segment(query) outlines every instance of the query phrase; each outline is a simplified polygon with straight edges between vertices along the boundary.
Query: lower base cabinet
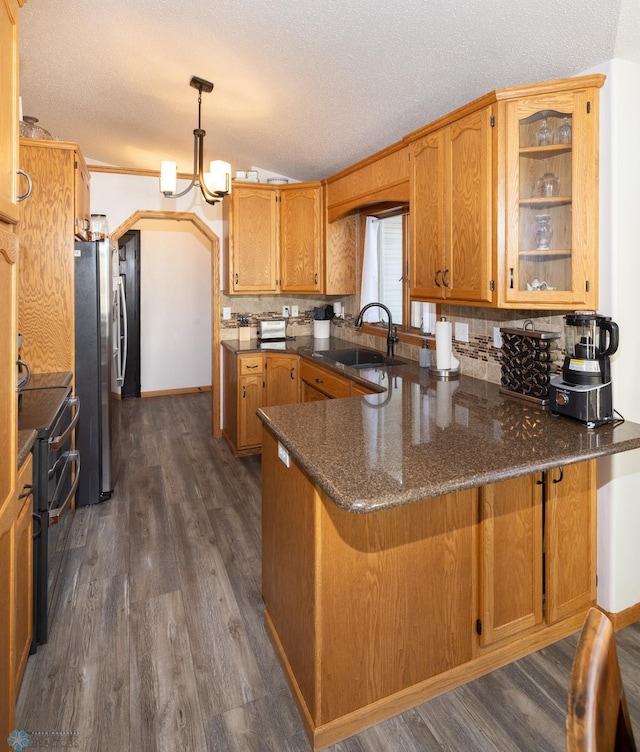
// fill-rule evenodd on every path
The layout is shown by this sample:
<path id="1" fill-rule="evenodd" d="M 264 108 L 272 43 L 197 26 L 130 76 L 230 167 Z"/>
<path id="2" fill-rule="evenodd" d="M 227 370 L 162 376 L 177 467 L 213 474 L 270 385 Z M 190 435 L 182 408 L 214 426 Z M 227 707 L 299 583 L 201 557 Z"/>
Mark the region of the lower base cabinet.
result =
<path id="1" fill-rule="evenodd" d="M 261 452 L 262 424 L 256 413 L 261 407 L 370 394 L 375 391 L 296 355 L 284 353 L 245 353 L 235 354 L 223 347 L 224 401 L 224 426 L 222 432 L 235 456 L 239 456 Z"/>
<path id="2" fill-rule="evenodd" d="M 235 354 L 223 349 L 224 396 L 224 421 L 223 434 L 236 456 L 258 453 L 261 448 L 262 424 L 256 413 L 263 406 L 294 403 L 299 401 L 299 359 L 297 355 L 262 353 L 251 353 Z"/>
<path id="3" fill-rule="evenodd" d="M 262 488 L 263 591 L 266 627 L 314 749 L 321 749 L 449 689 L 465 683 L 579 630 L 588 607 L 595 602 L 595 463 L 583 463 L 546 473 L 545 485 L 538 485 L 541 474 L 366 514 L 348 513 L 338 508 L 293 461 L 288 469 L 277 457 L 277 441 L 265 427 L 263 434 Z"/>
<path id="4" fill-rule="evenodd" d="M 14 729 L 15 704 L 29 653 L 32 639 L 32 518 L 33 503 L 31 493 L 32 471 L 32 459 L 30 454 L 20 468 L 17 479 L 15 496 L 0 513 L 0 695 L 1 699 L 0 716 L 0 729 Z"/>
<path id="5" fill-rule="evenodd" d="M 551 624 L 574 614 L 583 612 L 596 601 L 596 463 L 589 461 L 488 485 L 480 489 L 479 554 L 480 571 L 479 616 L 476 626 L 481 646 L 487 646 L 544 624 Z"/>

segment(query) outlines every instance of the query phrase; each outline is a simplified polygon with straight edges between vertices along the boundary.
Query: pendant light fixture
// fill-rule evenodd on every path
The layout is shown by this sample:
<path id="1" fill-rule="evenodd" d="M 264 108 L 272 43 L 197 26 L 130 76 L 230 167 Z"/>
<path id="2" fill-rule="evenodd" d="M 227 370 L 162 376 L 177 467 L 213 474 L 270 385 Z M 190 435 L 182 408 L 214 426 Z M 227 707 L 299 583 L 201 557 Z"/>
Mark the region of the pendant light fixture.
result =
<path id="1" fill-rule="evenodd" d="M 187 188 L 181 192 L 176 193 L 177 185 L 177 163 L 170 161 L 162 161 L 160 179 L 160 190 L 166 198 L 178 198 L 185 195 L 195 186 L 199 187 L 206 202 L 210 204 L 215 204 L 231 191 L 231 167 L 229 163 L 219 160 L 210 162 L 209 172 L 204 172 L 203 162 L 204 138 L 206 131 L 201 128 L 201 108 L 202 92 L 209 93 L 214 89 L 214 84 L 201 78 L 195 76 L 190 79 L 190 86 L 198 90 L 198 127 L 193 131 L 194 137 L 194 163 L 191 181 Z"/>

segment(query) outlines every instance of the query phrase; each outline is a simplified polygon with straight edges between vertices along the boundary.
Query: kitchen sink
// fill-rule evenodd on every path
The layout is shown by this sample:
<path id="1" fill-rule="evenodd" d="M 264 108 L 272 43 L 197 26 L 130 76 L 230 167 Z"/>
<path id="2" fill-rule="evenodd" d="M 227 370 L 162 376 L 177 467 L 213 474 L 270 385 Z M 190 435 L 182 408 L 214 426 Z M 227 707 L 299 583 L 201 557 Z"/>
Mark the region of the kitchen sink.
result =
<path id="1" fill-rule="evenodd" d="M 368 368 L 400 365 L 404 365 L 405 361 L 389 357 L 378 351 L 365 348 L 355 348 L 351 349 L 331 350 L 313 353 L 317 357 L 322 357 L 352 368 L 361 369 Z"/>

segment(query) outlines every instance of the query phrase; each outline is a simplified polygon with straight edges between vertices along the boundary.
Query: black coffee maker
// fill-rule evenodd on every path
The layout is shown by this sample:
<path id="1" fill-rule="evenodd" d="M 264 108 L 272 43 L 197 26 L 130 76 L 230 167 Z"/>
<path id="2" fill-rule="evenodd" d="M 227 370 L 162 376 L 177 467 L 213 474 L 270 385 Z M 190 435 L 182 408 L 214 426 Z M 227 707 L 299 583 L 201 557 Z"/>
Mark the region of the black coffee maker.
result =
<path id="1" fill-rule="evenodd" d="M 566 354 L 561 374 L 551 379 L 549 389 L 551 412 L 574 418 L 583 422 L 590 428 L 609 422 L 613 419 L 612 392 L 610 369 L 610 357 L 618 349 L 619 333 L 618 325 L 608 317 L 599 315 L 594 312 L 576 312 L 565 317 Z"/>

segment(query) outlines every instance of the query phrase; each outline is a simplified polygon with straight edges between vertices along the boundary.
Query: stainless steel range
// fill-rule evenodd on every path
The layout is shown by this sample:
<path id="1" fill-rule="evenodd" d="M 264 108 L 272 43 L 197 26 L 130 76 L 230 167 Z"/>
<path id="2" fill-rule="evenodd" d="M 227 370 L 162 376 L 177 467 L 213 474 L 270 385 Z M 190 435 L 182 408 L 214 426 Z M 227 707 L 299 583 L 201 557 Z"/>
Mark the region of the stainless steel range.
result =
<path id="1" fill-rule="evenodd" d="M 80 455 L 72 446 L 72 435 L 80 414 L 78 399 L 73 397 L 71 387 L 67 385 L 51 385 L 65 380 L 65 374 L 34 374 L 28 387 L 19 393 L 19 429 L 36 431 L 36 439 L 33 450 L 33 467 L 34 609 L 34 637 L 31 652 L 35 652 L 37 644 L 46 643 L 48 636 L 50 607 L 61 569 L 59 538 L 66 535 L 70 526 L 69 508 L 77 487 L 80 473 Z"/>

